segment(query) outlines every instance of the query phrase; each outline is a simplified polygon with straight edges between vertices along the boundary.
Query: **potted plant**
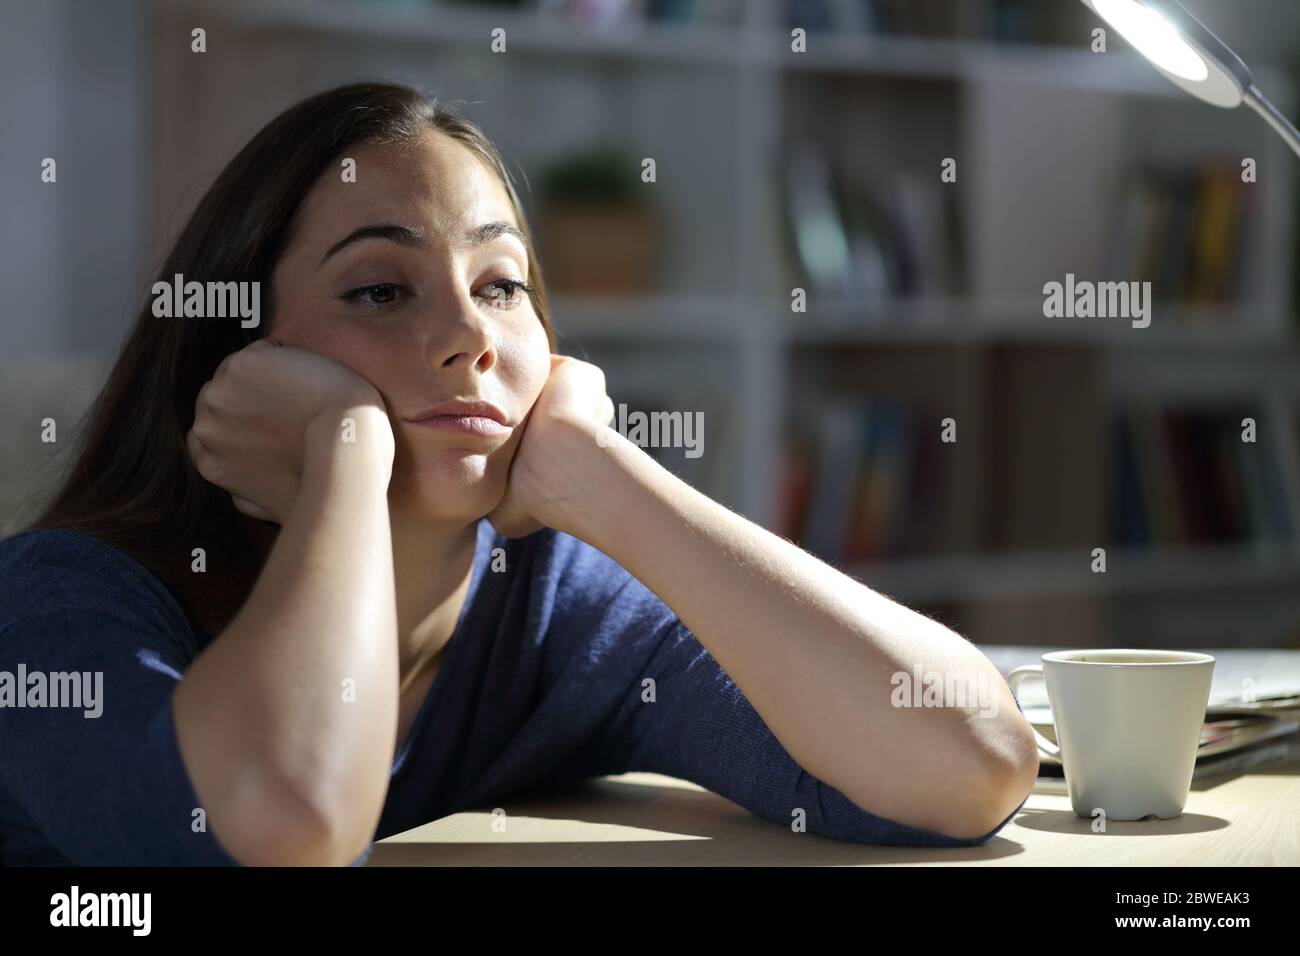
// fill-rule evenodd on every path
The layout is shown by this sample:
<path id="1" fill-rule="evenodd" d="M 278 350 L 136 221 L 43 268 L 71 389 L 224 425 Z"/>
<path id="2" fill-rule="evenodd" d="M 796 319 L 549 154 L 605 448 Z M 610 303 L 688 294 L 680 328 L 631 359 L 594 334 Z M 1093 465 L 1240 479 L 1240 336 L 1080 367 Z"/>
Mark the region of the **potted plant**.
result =
<path id="1" fill-rule="evenodd" d="M 641 163 L 623 147 L 598 144 L 554 159 L 543 168 L 539 182 L 540 202 L 538 243 L 549 288 L 572 295 L 634 295 L 646 293 L 654 284 L 657 247 L 658 218 L 641 177 Z"/>

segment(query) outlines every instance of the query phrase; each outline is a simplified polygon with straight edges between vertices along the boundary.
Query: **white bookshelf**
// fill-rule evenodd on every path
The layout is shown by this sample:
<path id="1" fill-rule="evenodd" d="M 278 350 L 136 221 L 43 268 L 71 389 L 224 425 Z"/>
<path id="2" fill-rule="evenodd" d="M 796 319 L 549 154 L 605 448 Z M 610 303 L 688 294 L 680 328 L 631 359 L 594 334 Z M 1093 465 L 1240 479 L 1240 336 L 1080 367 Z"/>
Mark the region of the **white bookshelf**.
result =
<path id="1" fill-rule="evenodd" d="M 730 215 L 717 231 L 684 232 L 676 264 L 706 253 L 717 275 L 669 268 L 665 290 L 650 297 L 593 300 L 553 296 L 553 313 L 564 350 L 607 360 L 616 402 L 620 367 L 691 360 L 674 398 L 689 404 L 692 381 L 732 396 L 733 480 L 707 492 L 769 526 L 776 516 L 775 481 L 795 366 L 855 349 L 972 347 L 959 380 L 948 384 L 968 414 L 981 414 L 982 347 L 1008 344 L 1095 350 L 1111 401 L 1132 395 L 1204 402 L 1247 395 L 1268 409 L 1283 433 L 1293 495 L 1300 494 L 1300 451 L 1296 447 L 1300 359 L 1294 335 L 1295 160 L 1263 123 L 1243 108 L 1231 115 L 1194 102 L 1114 41 L 1103 72 L 1081 36 L 1079 49 L 904 37 L 809 34 L 808 53 L 792 54 L 777 0 L 741 4 L 739 25 L 652 25 L 614 32 L 590 32 L 537 12 L 323 0 L 205 0 L 190 7 L 191 13 L 278 54 L 280 71 L 307 92 L 374 72 L 389 59 L 463 66 L 466 89 L 446 90 L 452 96 L 473 96 L 472 78 L 490 75 L 485 59 L 492 27 L 506 28 L 513 71 L 569 83 L 620 84 L 646 112 L 637 121 L 671 133 L 674 113 L 684 109 L 681 86 L 670 86 L 656 105 L 656 85 L 687 76 L 717 115 L 721 132 L 705 139 L 694 125 L 679 137 L 708 156 L 716 174 L 677 209 L 692 210 L 709 201 Z M 869 103 L 873 84 L 915 85 L 933 93 L 937 113 L 915 119 L 946 142 L 934 145 L 957 156 L 968 271 L 975 284 L 964 295 L 848 301 L 812 297 L 806 315 L 791 315 L 778 276 L 778 225 L 769 206 L 755 200 L 771 176 L 770 158 L 794 126 L 808 127 L 807 96 L 835 96 L 840 83 Z M 1222 154 L 1225 141 L 1259 161 L 1262 215 L 1255 218 L 1246 299 L 1228 308 L 1163 310 L 1145 331 L 1100 321 L 1045 320 L 1024 276 L 1061 276 L 1102 240 L 1114 180 L 1134 160 Z M 1124 575 L 1091 576 L 1084 554 L 968 554 L 859 568 L 887 592 L 942 603 L 1008 590 L 1032 594 L 1158 594 L 1247 584 L 1281 588 L 1300 584 L 1300 549 L 1277 554 L 1230 547 L 1189 554 L 1139 553 L 1123 557 Z M 1289 85 L 1269 64 L 1250 64 L 1257 81 L 1286 112 L 1295 105 Z M 906 149 L 907 128 L 884 127 L 875 146 L 886 164 Z M 535 126 L 574 128 L 573 106 L 557 101 Z M 506 85 L 496 85 L 493 98 L 537 100 Z M 417 82 L 448 77 L 432 68 L 399 76 Z M 959 507 L 976 510 L 982 489 L 974 486 Z M 1114 155 L 1094 147 L 1117 142 L 1128 146 Z M 911 121 L 883 111 L 881 123 Z M 505 145 L 521 162 L 537 158 Z"/>

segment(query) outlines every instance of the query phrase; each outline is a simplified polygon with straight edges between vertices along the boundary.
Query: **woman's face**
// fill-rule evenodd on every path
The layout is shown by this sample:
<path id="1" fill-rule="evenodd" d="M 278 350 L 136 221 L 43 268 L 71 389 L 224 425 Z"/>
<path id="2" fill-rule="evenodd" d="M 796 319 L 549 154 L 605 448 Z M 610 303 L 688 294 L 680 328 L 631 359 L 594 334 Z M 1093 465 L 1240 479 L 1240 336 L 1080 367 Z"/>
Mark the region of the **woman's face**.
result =
<path id="1" fill-rule="evenodd" d="M 527 249 L 513 231 L 519 226 L 504 185 L 467 146 L 442 133 L 430 129 L 406 147 L 370 144 L 348 150 L 356 165 L 355 182 L 343 182 L 340 162 L 322 176 L 305 200 L 296 232 L 272 277 L 276 307 L 268 332 L 284 344 L 321 353 L 348 366 L 377 387 L 387 406 L 397 443 L 389 496 L 392 510 L 439 522 L 469 522 L 490 512 L 504 495 L 510 462 L 522 433 L 524 418 L 541 392 L 550 372 L 549 343 L 528 295 L 510 282 L 529 283 Z M 418 423 L 422 412 L 457 399 L 490 402 L 504 414 L 506 428 L 486 436 Z"/>

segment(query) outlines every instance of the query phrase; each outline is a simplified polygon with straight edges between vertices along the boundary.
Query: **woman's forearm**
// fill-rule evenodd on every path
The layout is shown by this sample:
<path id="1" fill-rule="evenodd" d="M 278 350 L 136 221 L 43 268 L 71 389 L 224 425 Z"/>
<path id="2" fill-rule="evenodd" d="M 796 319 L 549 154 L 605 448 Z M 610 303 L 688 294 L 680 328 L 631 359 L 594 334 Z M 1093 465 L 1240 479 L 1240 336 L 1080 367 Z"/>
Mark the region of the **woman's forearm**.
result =
<path id="1" fill-rule="evenodd" d="M 796 762 L 870 812 L 907 824 L 960 837 L 982 836 L 1002 821 L 1029 793 L 1038 765 L 1031 731 L 996 669 L 973 645 L 941 624 L 896 603 L 835 570 L 788 541 L 744 519 L 685 484 L 616 432 L 605 428 L 601 445 L 595 438 L 603 426 L 575 421 L 553 450 L 555 474 L 566 474 L 549 522 L 609 554 L 661 598 L 721 664 Z M 897 706 L 896 687 L 915 681 L 918 671 L 969 687 L 968 706 Z"/>
<path id="2" fill-rule="evenodd" d="M 240 862 L 346 863 L 358 856 L 379 818 L 387 786 L 396 731 L 398 672 L 394 583 L 387 497 L 392 452 L 369 443 L 365 417 L 374 409 L 354 409 L 345 413 L 359 416 L 356 442 L 341 442 L 336 427 L 309 438 L 300 489 L 262 572 L 243 609 L 187 671 L 175 694 L 174 710 L 181 751 L 214 830 Z"/>

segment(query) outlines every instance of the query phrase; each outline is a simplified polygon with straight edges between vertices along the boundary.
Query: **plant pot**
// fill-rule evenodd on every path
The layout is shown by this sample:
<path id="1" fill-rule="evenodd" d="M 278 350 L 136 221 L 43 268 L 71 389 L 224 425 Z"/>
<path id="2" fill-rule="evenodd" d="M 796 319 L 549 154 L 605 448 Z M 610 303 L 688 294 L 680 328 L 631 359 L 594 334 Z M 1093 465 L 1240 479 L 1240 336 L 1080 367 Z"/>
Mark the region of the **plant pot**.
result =
<path id="1" fill-rule="evenodd" d="M 646 294 L 654 285 L 658 245 L 658 219 L 653 206 L 626 206 L 555 204 L 544 208 L 539 217 L 538 245 L 543 273 L 550 291 L 573 296 Z"/>

